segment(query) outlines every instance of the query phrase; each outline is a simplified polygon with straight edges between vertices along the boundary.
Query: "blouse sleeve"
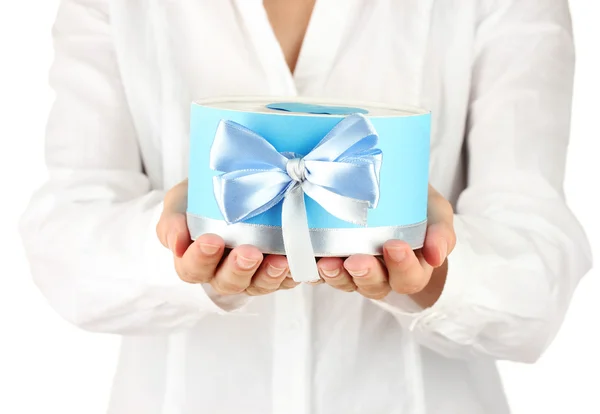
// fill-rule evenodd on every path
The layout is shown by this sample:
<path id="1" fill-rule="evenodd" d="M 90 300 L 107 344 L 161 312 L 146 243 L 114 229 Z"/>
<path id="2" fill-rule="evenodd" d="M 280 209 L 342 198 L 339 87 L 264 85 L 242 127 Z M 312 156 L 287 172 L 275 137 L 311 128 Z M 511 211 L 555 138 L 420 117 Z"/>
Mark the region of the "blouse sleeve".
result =
<path id="1" fill-rule="evenodd" d="M 243 296 L 219 297 L 205 285 L 193 285 L 182 282 L 175 273 L 172 254 L 158 242 L 156 227 L 162 208 L 164 191 L 154 188 L 144 173 L 136 134 L 122 86 L 112 38 L 108 2 L 104 0 L 62 0 L 53 30 L 55 55 L 49 79 L 57 96 L 48 120 L 46 139 L 46 160 L 49 178 L 33 195 L 20 223 L 20 230 L 34 280 L 53 308 L 65 319 L 87 330 L 115 333 L 140 334 L 163 332 L 190 326 L 209 313 L 225 313 L 241 311 L 248 300 Z"/>
<path id="2" fill-rule="evenodd" d="M 396 315 L 401 324 L 411 330 L 418 342 L 446 356 L 461 358 L 473 355 L 531 363 L 540 357 L 559 330 L 575 289 L 593 263 L 586 235 L 566 203 L 562 188 L 569 137 L 574 61 L 573 38 L 567 0 L 491 0 L 477 27 L 476 44 L 472 74 L 472 90 L 468 128 L 468 184 L 458 201 L 455 211 L 456 248 L 448 258 L 449 269 L 443 293 L 435 305 L 422 310 L 406 296 L 394 294 L 377 303 Z"/>

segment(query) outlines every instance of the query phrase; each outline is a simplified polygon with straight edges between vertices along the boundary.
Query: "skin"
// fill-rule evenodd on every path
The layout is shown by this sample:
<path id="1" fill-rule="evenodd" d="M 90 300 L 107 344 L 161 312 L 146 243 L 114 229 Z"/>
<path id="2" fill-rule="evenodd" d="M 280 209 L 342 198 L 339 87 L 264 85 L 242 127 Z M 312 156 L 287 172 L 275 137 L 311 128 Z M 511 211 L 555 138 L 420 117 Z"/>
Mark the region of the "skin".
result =
<path id="1" fill-rule="evenodd" d="M 428 214 L 428 227 L 423 248 L 413 251 L 407 243 L 399 240 L 388 240 L 383 247 L 383 256 L 356 255 L 346 258 L 323 258 L 317 261 L 323 283 L 341 291 L 358 293 L 369 299 L 383 299 L 392 292 L 408 295 L 423 308 L 431 307 L 439 298 L 445 283 L 448 266 L 447 257 L 455 247 L 455 234 L 453 228 L 453 211 L 450 203 L 429 185 Z M 172 188 L 166 195 L 164 201 L 164 210 L 157 226 L 157 234 L 162 244 L 173 252 L 175 268 L 180 278 L 187 283 L 208 283 L 221 295 L 247 294 L 253 296 L 270 294 L 279 290 L 293 288 L 298 285 L 290 278 L 287 260 L 284 256 L 270 255 L 264 256 L 256 247 L 248 245 L 240 246 L 230 251 L 225 249 L 222 238 L 214 234 L 205 234 L 192 243 L 186 224 L 187 180 Z M 279 42 L 290 71 L 294 72 L 303 41 L 314 6 L 315 0 L 264 0 L 263 3 L 275 35 Z"/>
<path id="2" fill-rule="evenodd" d="M 292 73 L 294 72 L 305 34 L 314 8 L 315 0 L 263 0 L 265 9 L 274 33 L 278 40 L 289 68 Z"/>
<path id="3" fill-rule="evenodd" d="M 428 225 L 425 242 L 422 249 L 414 251 L 403 241 L 391 240 L 384 244 L 383 256 L 356 255 L 346 258 L 323 258 L 317 261 L 323 282 L 343 292 L 356 292 L 370 299 L 382 299 L 392 292 L 409 295 L 416 303 L 425 308 L 434 305 L 442 292 L 447 271 L 447 256 L 455 246 L 455 237 L 452 225 L 453 211 L 449 203 L 430 185 L 428 208 Z M 171 189 L 165 196 L 163 211 L 157 227 L 157 234 L 162 244 L 173 252 L 175 269 L 182 280 L 189 283 L 209 283 L 217 293 L 224 295 L 247 294 L 253 296 L 269 294 L 282 289 L 289 289 L 298 285 L 290 278 L 287 260 L 284 256 L 273 255 L 264 256 L 255 246 L 245 245 L 226 251 L 222 237 L 214 234 L 204 234 L 192 242 L 187 228 L 185 211 L 187 203 L 187 179 Z"/>

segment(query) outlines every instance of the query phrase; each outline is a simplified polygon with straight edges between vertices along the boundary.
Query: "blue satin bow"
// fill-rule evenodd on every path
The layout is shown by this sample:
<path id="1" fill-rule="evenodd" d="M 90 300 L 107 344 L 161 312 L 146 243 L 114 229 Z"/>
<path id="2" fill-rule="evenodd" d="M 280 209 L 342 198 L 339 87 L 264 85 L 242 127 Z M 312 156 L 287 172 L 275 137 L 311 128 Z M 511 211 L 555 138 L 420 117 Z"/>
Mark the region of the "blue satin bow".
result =
<path id="1" fill-rule="evenodd" d="M 361 114 L 353 114 L 341 120 L 310 153 L 303 157 L 293 153 L 280 153 L 263 137 L 237 123 L 230 121 L 221 121 L 217 129 L 210 155 L 210 168 L 224 174 L 214 177 L 214 193 L 219 207 L 227 223 L 232 224 L 240 222 L 265 212 L 283 200 L 282 211 L 282 230 L 284 243 L 292 277 L 297 281 L 314 281 L 319 279 L 311 243 L 304 201 L 304 194 L 316 201 L 329 213 L 342 220 L 356 224 L 366 226 L 368 209 L 376 207 L 379 199 L 379 176 L 383 153 L 374 147 L 378 144 L 378 135 L 369 120 Z"/>

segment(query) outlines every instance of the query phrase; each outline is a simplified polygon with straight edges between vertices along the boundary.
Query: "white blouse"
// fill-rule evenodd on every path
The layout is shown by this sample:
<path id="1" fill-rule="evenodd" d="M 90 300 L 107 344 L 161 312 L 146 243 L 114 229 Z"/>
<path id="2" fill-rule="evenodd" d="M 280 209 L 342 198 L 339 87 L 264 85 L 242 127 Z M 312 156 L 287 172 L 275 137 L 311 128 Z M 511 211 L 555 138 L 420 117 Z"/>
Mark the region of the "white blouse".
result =
<path id="1" fill-rule="evenodd" d="M 48 182 L 35 193 L 20 225 L 34 280 L 59 315 L 86 330 L 123 335 L 122 349 L 109 410 L 110 414 L 352 414 L 503 414 L 509 411 L 495 364 L 496 359 L 535 362 L 558 331 L 575 288 L 592 264 L 587 238 L 565 202 L 562 187 L 569 134 L 574 55 L 568 0 L 317 0 L 295 73 L 289 71 L 260 0 L 62 0 L 54 29 L 56 57 L 50 76 L 57 97 L 47 127 Z M 165 190 L 186 177 L 189 109 L 192 100 L 221 95 L 296 95 L 424 106 L 432 111 L 431 183 L 454 204 L 458 245 L 449 258 L 449 273 L 442 297 L 431 309 L 421 310 L 407 297 L 393 293 L 380 302 L 322 285 L 308 285 L 262 297 L 220 297 L 207 286 L 186 284 L 177 278 L 170 252 L 159 243 L 154 232 Z"/>

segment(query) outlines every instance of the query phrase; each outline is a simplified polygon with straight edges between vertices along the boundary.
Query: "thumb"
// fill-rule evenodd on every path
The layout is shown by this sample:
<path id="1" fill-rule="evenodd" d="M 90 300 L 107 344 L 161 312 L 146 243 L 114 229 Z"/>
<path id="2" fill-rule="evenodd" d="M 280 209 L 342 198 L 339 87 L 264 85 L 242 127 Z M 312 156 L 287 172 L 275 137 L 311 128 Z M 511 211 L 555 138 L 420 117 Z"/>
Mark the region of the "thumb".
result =
<path id="1" fill-rule="evenodd" d="M 442 265 L 455 246 L 456 242 L 456 237 L 453 224 L 454 212 L 450 203 L 438 192 L 430 185 L 428 197 L 428 222 L 426 236 L 422 251 L 423 256 L 428 263 L 434 267 L 438 267 Z"/>
<path id="2" fill-rule="evenodd" d="M 157 235 L 161 243 L 166 247 L 172 251 L 175 256 L 180 257 L 183 255 L 191 243 L 186 216 L 188 181 L 186 179 L 169 190 L 165 195 L 163 203 L 163 210 L 156 228 Z"/>

